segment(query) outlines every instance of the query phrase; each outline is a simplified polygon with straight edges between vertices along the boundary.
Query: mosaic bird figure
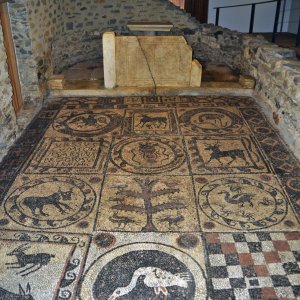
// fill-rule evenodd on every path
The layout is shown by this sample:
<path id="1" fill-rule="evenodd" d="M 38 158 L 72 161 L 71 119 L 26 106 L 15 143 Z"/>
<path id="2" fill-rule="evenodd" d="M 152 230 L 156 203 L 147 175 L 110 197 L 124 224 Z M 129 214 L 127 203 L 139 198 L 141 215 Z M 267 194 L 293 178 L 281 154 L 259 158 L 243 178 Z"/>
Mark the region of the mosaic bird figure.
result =
<path id="1" fill-rule="evenodd" d="M 253 205 L 252 200 L 254 195 L 252 194 L 245 194 L 247 193 L 237 194 L 232 196 L 226 191 L 221 191 L 221 192 L 217 194 L 225 194 L 225 201 L 231 204 L 238 204 L 240 207 L 244 207 L 244 204 L 247 203 L 252 207 L 253 207 Z"/>
<path id="2" fill-rule="evenodd" d="M 187 273 L 181 273 L 173 274 L 167 271 L 154 267 L 141 267 L 135 271 L 132 277 L 130 282 L 128 286 L 122 287 L 118 287 L 111 295 L 107 300 L 114 300 L 131 292 L 136 286 L 136 284 L 140 276 L 145 276 L 143 281 L 146 286 L 153 288 L 156 296 L 163 295 L 166 300 L 168 293 L 167 287 L 174 286 L 178 286 L 183 288 L 187 288 L 188 284 L 191 280 L 191 276 Z"/>

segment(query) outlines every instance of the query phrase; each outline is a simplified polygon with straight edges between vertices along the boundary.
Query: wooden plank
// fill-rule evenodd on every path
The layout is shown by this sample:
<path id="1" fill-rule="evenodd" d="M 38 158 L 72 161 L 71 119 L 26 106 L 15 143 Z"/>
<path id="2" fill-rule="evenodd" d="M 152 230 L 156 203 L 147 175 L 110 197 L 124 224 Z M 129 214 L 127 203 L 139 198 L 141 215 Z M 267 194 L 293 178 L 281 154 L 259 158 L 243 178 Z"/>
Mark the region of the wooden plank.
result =
<path id="1" fill-rule="evenodd" d="M 22 96 L 18 70 L 15 52 L 12 36 L 10 25 L 10 20 L 9 18 L 7 5 L 3 0 L 0 4 L 0 19 L 2 27 L 4 39 L 4 44 L 6 51 L 7 57 L 8 71 L 12 87 L 13 94 L 12 101 L 13 106 L 16 113 L 19 112 L 23 104 Z"/>

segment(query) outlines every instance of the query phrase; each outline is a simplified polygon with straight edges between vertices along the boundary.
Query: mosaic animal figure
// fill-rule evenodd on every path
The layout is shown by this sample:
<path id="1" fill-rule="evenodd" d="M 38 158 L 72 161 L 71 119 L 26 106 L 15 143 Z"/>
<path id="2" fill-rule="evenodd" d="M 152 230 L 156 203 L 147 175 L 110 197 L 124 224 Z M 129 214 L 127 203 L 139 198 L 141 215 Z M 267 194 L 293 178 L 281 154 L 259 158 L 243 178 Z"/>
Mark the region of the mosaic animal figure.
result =
<path id="1" fill-rule="evenodd" d="M 71 121 L 70 120 L 71 125 L 73 123 L 77 123 L 77 126 L 81 127 L 90 126 L 94 126 L 97 128 L 101 127 L 99 123 L 103 123 L 106 124 L 106 120 L 104 117 L 100 118 L 96 118 L 96 116 L 92 114 L 90 114 L 86 117 L 87 116 L 79 116 L 75 118 Z"/>
<path id="2" fill-rule="evenodd" d="M 213 127 L 218 128 L 222 128 L 227 126 L 227 122 L 225 123 L 223 123 L 223 120 L 224 116 L 219 114 L 213 114 L 209 113 L 211 114 L 201 115 L 199 116 L 198 121 L 200 123 L 205 123 L 210 125 Z"/>
<path id="3" fill-rule="evenodd" d="M 65 214 L 67 210 L 71 210 L 72 208 L 67 204 L 61 201 L 69 201 L 72 199 L 73 189 L 73 187 L 70 191 L 64 192 L 59 188 L 58 192 L 52 194 L 46 197 L 36 196 L 27 197 L 23 199 L 23 205 L 28 207 L 31 211 L 33 215 L 37 216 L 40 215 L 44 216 L 48 216 L 48 214 L 44 212 L 44 207 L 48 205 L 49 206 L 53 206 L 57 208 L 61 213 L 61 214 Z"/>
<path id="4" fill-rule="evenodd" d="M 143 282 L 147 286 L 154 289 L 155 295 L 158 296 L 161 294 L 164 296 L 164 299 L 167 299 L 168 293 L 167 287 L 174 286 L 178 286 L 183 288 L 187 288 L 188 284 L 191 280 L 190 274 L 186 273 L 181 273 L 173 274 L 167 271 L 154 267 L 141 267 L 135 271 L 133 275 L 129 284 L 125 287 L 118 287 L 111 295 L 108 300 L 114 300 L 118 298 L 131 292 L 135 287 L 139 277 L 144 276 Z"/>
<path id="5" fill-rule="evenodd" d="M 31 294 L 31 288 L 29 282 L 26 287 L 26 291 L 24 290 L 20 284 L 19 285 L 19 294 L 17 294 L 10 292 L 7 290 L 0 287 L 0 300 L 34 300 L 34 299 Z"/>
<path id="6" fill-rule="evenodd" d="M 125 201 L 125 198 L 112 198 L 108 200 L 111 202 L 115 202 L 117 206 L 118 205 L 123 205 Z"/>
<path id="7" fill-rule="evenodd" d="M 223 165 L 222 160 L 221 162 L 220 158 L 231 158 L 231 161 L 227 164 L 229 165 L 233 162 L 238 158 L 242 159 L 248 165 L 249 165 L 248 161 L 247 161 L 243 150 L 237 149 L 222 151 L 224 150 L 220 150 L 220 146 L 217 142 L 216 144 L 210 145 L 211 144 L 206 144 L 206 146 L 205 150 L 207 150 L 212 151 L 210 155 L 210 159 L 206 162 L 208 163 L 215 159 L 216 160 L 222 165 Z"/>
<path id="8" fill-rule="evenodd" d="M 169 216 L 164 217 L 160 219 L 160 221 L 161 223 L 166 222 L 168 223 L 169 229 L 172 229 L 173 225 L 174 226 L 177 228 L 179 228 L 179 223 L 183 222 L 185 218 L 181 215 L 173 216 L 169 215 Z"/>
<path id="9" fill-rule="evenodd" d="M 8 269 L 24 269 L 16 274 L 20 274 L 23 278 L 24 277 L 28 275 L 37 271 L 44 266 L 48 265 L 51 260 L 51 259 L 55 257 L 55 255 L 47 253 L 27 254 L 24 251 L 32 247 L 28 244 L 24 244 L 16 248 L 11 252 L 6 255 L 11 256 L 15 256 L 18 262 L 8 263 L 5 264 L 8 266 Z"/>
<path id="10" fill-rule="evenodd" d="M 231 196 L 229 192 L 225 191 L 222 191 L 217 194 L 225 194 L 225 198 L 224 198 L 227 203 L 238 205 L 241 207 L 244 207 L 244 203 L 248 203 L 252 208 L 253 206 L 252 200 L 254 195 L 252 194 L 245 194 L 247 193 L 238 194 Z"/>
<path id="11" fill-rule="evenodd" d="M 118 213 L 114 212 L 113 216 L 110 216 L 109 219 L 111 222 L 117 224 L 118 228 L 123 228 L 123 230 L 126 226 L 127 225 L 131 223 L 133 224 L 137 224 L 138 222 L 137 223 L 134 219 L 127 217 L 117 215 L 117 214 Z"/>
<path id="12" fill-rule="evenodd" d="M 152 124 L 158 128 L 162 126 L 163 125 L 165 129 L 167 126 L 167 118 L 165 117 L 150 117 L 147 115 L 141 114 L 142 118 L 140 119 L 140 123 L 137 124 L 138 127 L 139 125 L 142 129 L 144 126 L 151 125 L 152 127 Z"/>

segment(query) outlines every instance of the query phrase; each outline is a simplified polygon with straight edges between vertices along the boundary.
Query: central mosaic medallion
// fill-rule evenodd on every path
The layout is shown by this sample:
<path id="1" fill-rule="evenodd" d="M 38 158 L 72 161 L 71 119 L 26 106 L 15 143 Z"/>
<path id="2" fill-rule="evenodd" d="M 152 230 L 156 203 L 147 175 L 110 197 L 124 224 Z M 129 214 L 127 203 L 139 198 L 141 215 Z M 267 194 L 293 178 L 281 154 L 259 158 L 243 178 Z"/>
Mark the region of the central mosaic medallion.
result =
<path id="1" fill-rule="evenodd" d="M 277 189 L 263 182 L 249 178 L 239 177 L 234 178 L 224 178 L 213 181 L 203 187 L 199 193 L 199 203 L 201 208 L 210 219 L 220 224 L 241 230 L 253 230 L 265 228 L 278 224 L 283 220 L 287 213 L 287 202 L 283 194 Z"/>
<path id="2" fill-rule="evenodd" d="M 148 137 L 150 138 L 140 137 L 142 138 L 128 139 L 123 139 L 115 145 L 112 151 L 112 161 L 115 166 L 127 172 L 138 174 L 156 174 L 171 171 L 182 166 L 185 161 L 185 153 L 181 146 L 172 139 L 157 137 Z"/>
<path id="3" fill-rule="evenodd" d="M 188 300 L 197 299 L 206 299 L 206 282 L 201 267 L 190 257 L 184 253 L 169 247 L 158 244 L 141 243 L 128 245 L 113 250 L 105 254 L 92 264 L 83 278 L 79 291 L 80 295 L 79 299 L 103 299 L 114 300 L 118 299 L 127 300 L 137 299 L 141 300 L 158 299 Z"/>
<path id="4" fill-rule="evenodd" d="M 122 124 L 122 116 L 114 112 L 108 111 L 94 112 L 84 111 L 75 113 L 70 111 L 65 113 L 61 115 L 54 121 L 53 128 L 58 132 L 70 135 L 84 137 L 91 137 L 97 135 L 101 135 L 109 133 L 114 130 Z"/>
<path id="5" fill-rule="evenodd" d="M 16 222 L 23 226 L 42 229 L 60 228 L 70 225 L 87 216 L 93 209 L 96 199 L 96 194 L 90 185 L 79 179 L 63 177 L 53 177 L 42 178 L 31 181 L 16 189 L 7 199 L 5 203 L 5 209 L 7 214 Z"/>

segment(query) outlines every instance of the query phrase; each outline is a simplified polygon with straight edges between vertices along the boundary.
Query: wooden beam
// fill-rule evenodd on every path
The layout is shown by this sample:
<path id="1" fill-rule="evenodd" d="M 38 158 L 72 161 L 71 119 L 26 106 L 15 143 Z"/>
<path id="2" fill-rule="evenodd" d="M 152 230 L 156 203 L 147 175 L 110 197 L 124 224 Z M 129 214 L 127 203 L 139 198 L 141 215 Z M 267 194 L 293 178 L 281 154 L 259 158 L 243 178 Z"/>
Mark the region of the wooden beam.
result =
<path id="1" fill-rule="evenodd" d="M 191 14 L 193 16 L 201 23 L 207 23 L 208 17 L 208 0 L 186 0 L 185 3 L 185 10 Z"/>
<path id="2" fill-rule="evenodd" d="M 16 113 L 19 112 L 23 104 L 22 96 L 18 70 L 16 57 L 12 35 L 11 31 L 10 22 L 6 1 L 0 1 L 0 19 L 2 27 L 4 39 L 4 44 L 6 51 L 7 57 L 8 71 L 12 87 L 13 94 L 12 101 L 13 106 Z"/>

